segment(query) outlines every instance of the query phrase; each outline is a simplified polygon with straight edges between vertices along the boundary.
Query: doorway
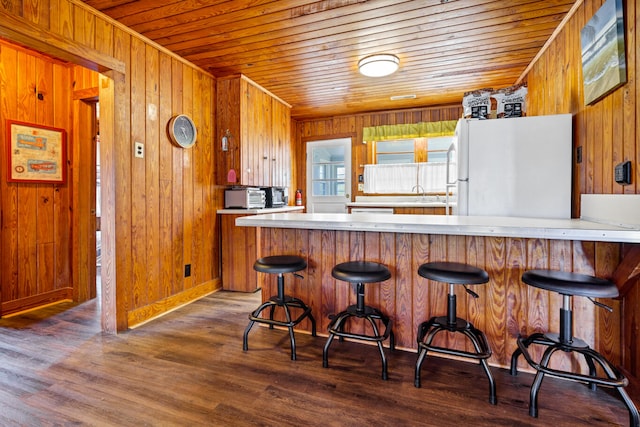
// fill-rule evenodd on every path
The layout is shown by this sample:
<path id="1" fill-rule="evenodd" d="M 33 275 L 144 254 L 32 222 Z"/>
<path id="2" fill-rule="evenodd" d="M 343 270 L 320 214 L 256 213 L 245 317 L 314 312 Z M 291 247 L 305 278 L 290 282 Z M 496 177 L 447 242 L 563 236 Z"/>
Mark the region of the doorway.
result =
<path id="1" fill-rule="evenodd" d="M 75 268 L 73 276 L 74 300 L 81 302 L 98 297 L 98 277 L 97 264 L 99 244 L 97 240 L 97 201 L 99 197 L 97 193 L 97 162 L 99 114 L 99 105 L 96 87 L 87 97 L 80 97 L 73 102 L 74 125 L 73 130 L 73 156 L 76 160 L 76 166 L 72 172 L 73 191 L 74 233 L 77 237 L 77 248 L 72 255 Z"/>
<path id="2" fill-rule="evenodd" d="M 96 134 L 94 138 L 95 142 L 95 217 L 96 239 L 96 295 L 100 303 L 101 289 L 101 274 L 102 258 L 101 229 L 100 222 L 101 216 L 100 167 L 100 133 L 99 129 L 100 117 L 100 106 L 99 101 L 96 104 Z"/>
<path id="3" fill-rule="evenodd" d="M 347 213 L 347 202 L 350 202 L 351 176 L 351 138 L 341 138 L 337 139 L 315 141 L 307 143 L 307 213 Z"/>

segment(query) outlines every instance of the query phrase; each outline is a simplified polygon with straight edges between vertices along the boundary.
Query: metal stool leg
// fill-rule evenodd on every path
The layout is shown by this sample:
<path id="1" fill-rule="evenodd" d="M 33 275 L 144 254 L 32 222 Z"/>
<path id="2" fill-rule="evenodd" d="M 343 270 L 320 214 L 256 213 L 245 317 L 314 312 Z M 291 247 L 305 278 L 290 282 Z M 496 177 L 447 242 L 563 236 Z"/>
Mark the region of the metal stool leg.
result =
<path id="1" fill-rule="evenodd" d="M 512 376 L 516 376 L 518 374 L 517 367 L 517 361 L 520 355 L 524 355 L 521 347 L 527 348 L 533 343 L 541 340 L 546 342 L 546 339 L 542 333 L 535 333 L 525 338 L 521 337 L 517 338 L 518 347 L 513 353 L 511 358 L 510 373 Z"/>
<path id="2" fill-rule="evenodd" d="M 376 342 L 381 356 L 382 364 L 382 379 L 387 381 L 388 377 L 387 366 L 387 362 L 381 341 L 377 340 Z M 375 322 L 371 316 L 366 316 L 366 320 L 367 319 L 371 325 L 373 332 L 374 336 L 379 336 L 379 332 L 377 326 Z"/>
<path id="3" fill-rule="evenodd" d="M 340 313 L 334 317 L 328 328 L 329 336 L 323 350 L 323 367 L 328 367 L 328 350 L 334 338 L 338 337 L 341 342 L 345 338 L 376 342 L 381 358 L 382 364 L 382 380 L 388 380 L 388 364 L 382 343 L 387 337 L 391 337 L 390 345 L 392 350 L 395 346 L 392 336 L 392 321 L 385 316 L 381 316 L 381 313 L 371 307 L 365 306 L 360 311 L 358 305 L 350 306 L 347 310 Z M 372 328 L 372 335 L 368 335 L 346 332 L 344 328 L 347 319 L 354 317 L 366 319 L 370 324 Z M 385 327 L 385 332 L 381 335 L 376 320 L 380 320 Z"/>
<path id="4" fill-rule="evenodd" d="M 243 337 L 243 351 L 248 351 L 248 335 L 253 326 L 256 321 L 252 319 L 259 317 L 262 311 L 269 307 L 271 311 L 271 321 L 273 318 L 273 311 L 275 307 L 275 303 L 271 301 L 267 301 L 261 305 L 249 315 L 250 322 L 246 328 Z"/>
<path id="5" fill-rule="evenodd" d="M 629 412 L 630 426 L 637 427 L 640 425 L 640 415 L 634 403 L 629 396 L 624 388 L 624 385 L 614 387 L 616 388 Z M 616 381 L 621 376 L 613 366 L 602 356 L 594 350 L 589 348 L 581 352 L 586 356 L 588 353 L 591 357 L 591 359 L 597 361 L 602 367 L 609 378 Z M 593 387 L 595 390 L 595 383 L 593 383 Z M 595 372 L 595 365 L 594 370 Z"/>
<path id="6" fill-rule="evenodd" d="M 284 278 L 282 273 L 278 273 L 277 294 L 261 305 L 248 316 L 250 321 L 247 326 L 243 335 L 243 351 L 248 351 L 248 335 L 250 331 L 255 323 L 263 323 L 268 325 L 269 329 L 273 329 L 276 326 L 286 327 L 290 338 L 291 354 L 291 360 L 296 360 L 296 344 L 295 340 L 294 327 L 307 317 L 310 320 L 312 328 L 312 335 L 316 337 L 316 322 L 309 307 L 300 299 L 287 296 L 284 292 Z M 276 307 L 282 307 L 285 317 L 285 321 L 275 320 L 274 317 Z M 296 308 L 303 311 L 297 318 L 292 319 L 291 308 Z M 269 313 L 268 318 L 261 318 L 260 314 L 269 307 Z"/>
<path id="7" fill-rule="evenodd" d="M 346 311 L 338 314 L 333 320 L 329 326 L 330 333 L 323 349 L 323 367 L 326 368 L 328 367 L 328 354 L 329 348 L 332 342 L 336 335 L 333 331 L 338 329 L 338 331 L 342 330 L 344 326 L 344 322 L 350 315 Z"/>
<path id="8" fill-rule="evenodd" d="M 480 364 L 488 379 L 489 385 L 489 402 L 494 405 L 497 404 L 496 390 L 496 384 L 489 367 L 487 360 L 491 355 L 491 351 L 486 336 L 469 322 L 463 319 L 458 318 L 456 312 L 456 297 L 453 284 L 449 284 L 447 315 L 438 317 L 432 317 L 428 322 L 424 322 L 420 325 L 417 339 L 419 350 L 419 355 L 416 364 L 414 382 L 415 387 L 421 387 L 420 371 L 423 363 L 429 350 L 439 353 L 457 356 L 479 360 Z M 473 352 L 438 346 L 432 346 L 431 344 L 436 334 L 442 330 L 465 335 L 471 342 L 474 348 L 475 352 Z"/>
<path id="9" fill-rule="evenodd" d="M 537 400 L 540 387 L 544 378 L 545 373 L 544 370 L 538 370 L 535 377 L 531 387 L 530 394 L 530 402 L 529 413 L 531 417 L 537 418 L 538 412 Z M 546 368 L 548 364 L 553 353 L 560 348 L 553 346 L 546 349 L 544 353 L 541 361 L 539 366 Z"/>
<path id="10" fill-rule="evenodd" d="M 285 314 L 286 321 L 288 325 L 288 329 L 290 340 L 291 356 L 291 360 L 296 360 L 296 348 L 294 332 L 293 325 L 291 318 L 289 306 L 285 303 L 283 303 L 283 306 Z"/>
<path id="11" fill-rule="evenodd" d="M 470 328 L 462 332 L 467 336 L 474 346 L 476 353 L 480 354 L 488 352 L 488 344 L 486 338 L 483 333 L 474 327 L 470 327 Z M 486 358 L 480 359 L 480 363 L 489 381 L 489 402 L 494 405 L 497 405 L 496 388 L 496 384 L 488 365 Z"/>
<path id="12" fill-rule="evenodd" d="M 419 355 L 416 364 L 415 370 L 414 385 L 417 389 L 421 387 L 421 370 L 423 363 L 426 359 L 427 354 L 429 349 L 431 349 L 431 343 L 436 335 L 441 331 L 445 330 L 441 325 L 437 324 L 437 317 L 432 317 L 428 322 L 424 322 L 420 325 L 417 343 L 418 341 Z"/>

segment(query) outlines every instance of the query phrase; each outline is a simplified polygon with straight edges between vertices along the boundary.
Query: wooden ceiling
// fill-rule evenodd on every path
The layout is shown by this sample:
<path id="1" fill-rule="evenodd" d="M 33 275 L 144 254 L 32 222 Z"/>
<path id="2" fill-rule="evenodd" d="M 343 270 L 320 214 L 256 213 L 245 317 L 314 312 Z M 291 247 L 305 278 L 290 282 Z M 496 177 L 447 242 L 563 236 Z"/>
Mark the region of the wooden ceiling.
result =
<path id="1" fill-rule="evenodd" d="M 484 87 L 501 88 L 514 84 L 570 10 L 576 0 L 411 0 L 90 0 L 86 3 L 218 77 L 242 73 L 292 106 L 292 117 L 299 119 L 393 109 L 460 103 L 464 92 Z M 359 75 L 357 64 L 360 59 L 375 53 L 392 53 L 400 58 L 400 69 L 389 77 L 372 78 Z M 392 96 L 416 95 L 413 99 L 390 100 Z"/>

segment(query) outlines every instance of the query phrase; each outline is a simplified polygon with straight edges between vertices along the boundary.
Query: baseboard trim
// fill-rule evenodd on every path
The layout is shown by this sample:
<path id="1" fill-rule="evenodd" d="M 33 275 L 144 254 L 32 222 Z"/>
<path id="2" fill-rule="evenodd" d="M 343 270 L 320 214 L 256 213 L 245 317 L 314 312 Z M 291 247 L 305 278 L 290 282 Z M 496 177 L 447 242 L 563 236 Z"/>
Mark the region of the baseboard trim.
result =
<path id="1" fill-rule="evenodd" d="M 220 279 L 214 279 L 179 293 L 131 311 L 127 312 L 127 324 L 129 329 L 133 329 L 173 311 L 179 308 L 203 297 L 219 290 L 222 288 Z"/>

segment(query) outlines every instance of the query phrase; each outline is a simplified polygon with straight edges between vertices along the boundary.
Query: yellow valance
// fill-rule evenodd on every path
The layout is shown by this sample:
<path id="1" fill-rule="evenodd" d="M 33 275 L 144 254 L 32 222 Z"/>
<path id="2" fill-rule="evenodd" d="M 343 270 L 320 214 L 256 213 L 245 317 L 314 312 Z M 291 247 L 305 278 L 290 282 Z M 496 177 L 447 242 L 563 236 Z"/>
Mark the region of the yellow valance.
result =
<path id="1" fill-rule="evenodd" d="M 363 141 L 366 142 L 427 137 L 450 136 L 454 135 L 457 120 L 448 120 L 450 121 L 427 122 L 423 122 L 411 124 L 406 124 L 386 125 L 371 127 L 363 127 Z"/>

